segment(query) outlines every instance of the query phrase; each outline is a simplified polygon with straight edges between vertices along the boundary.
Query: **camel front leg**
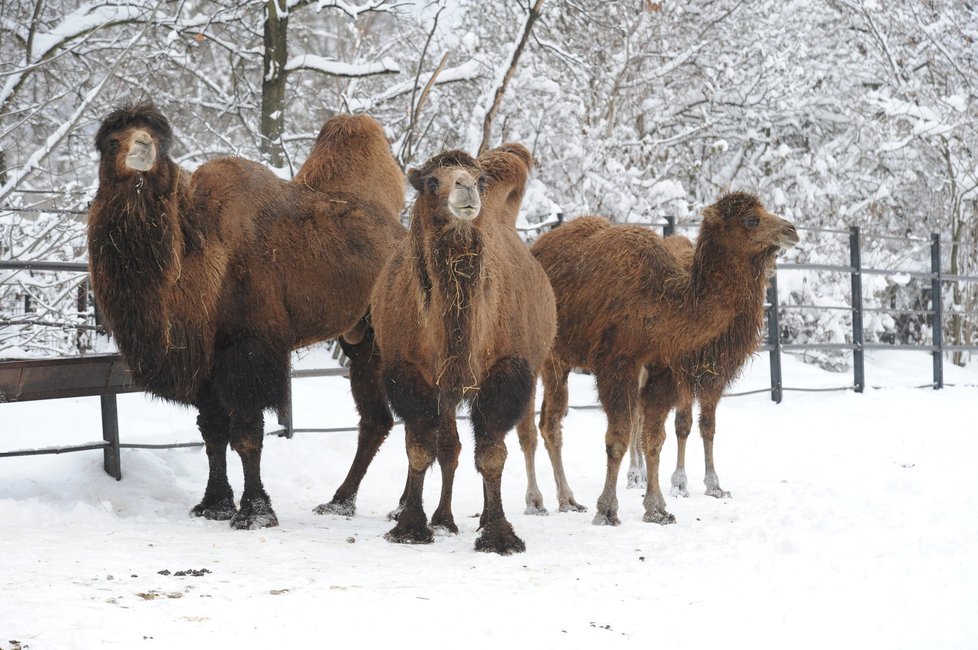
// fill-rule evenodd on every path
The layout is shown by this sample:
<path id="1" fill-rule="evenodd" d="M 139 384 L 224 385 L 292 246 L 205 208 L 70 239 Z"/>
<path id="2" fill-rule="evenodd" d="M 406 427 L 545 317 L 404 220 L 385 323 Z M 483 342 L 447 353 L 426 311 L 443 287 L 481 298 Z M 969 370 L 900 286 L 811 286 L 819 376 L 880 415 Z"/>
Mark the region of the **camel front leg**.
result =
<path id="1" fill-rule="evenodd" d="M 661 451 L 665 438 L 665 420 L 677 397 L 676 386 L 667 370 L 650 377 L 641 395 L 644 414 L 644 423 L 643 442 L 645 450 L 648 473 L 648 483 L 643 504 L 646 510 L 642 521 L 663 524 L 675 523 L 675 517 L 666 510 L 665 501 L 659 486 L 659 468 Z"/>
<path id="2" fill-rule="evenodd" d="M 191 509 L 189 514 L 211 520 L 229 521 L 237 512 L 234 501 L 233 491 L 228 481 L 226 456 L 230 438 L 230 419 L 226 410 L 208 389 L 204 390 L 204 396 L 198 403 L 198 411 L 197 424 L 205 444 L 209 470 L 204 496 L 200 503 Z"/>
<path id="3" fill-rule="evenodd" d="M 375 344 L 373 329 L 365 328 L 362 341 L 355 345 L 339 340 L 344 353 L 350 360 L 350 378 L 351 390 L 360 418 L 357 448 L 346 478 L 336 491 L 330 502 L 317 506 L 313 511 L 318 514 L 329 513 L 350 516 L 355 515 L 357 494 L 363 478 L 375 455 L 393 427 L 393 419 L 385 397 L 380 371 L 381 360 Z"/>
<path id="4" fill-rule="evenodd" d="M 540 419 L 540 429 L 552 466 L 557 490 L 558 508 L 560 512 L 584 512 L 588 509 L 577 502 L 567 479 L 562 461 L 562 419 L 566 416 L 568 405 L 568 381 L 569 368 L 561 365 L 552 357 L 545 364 L 542 374 L 544 396 Z"/>
<path id="5" fill-rule="evenodd" d="M 384 388 L 393 409 L 405 422 L 405 440 L 409 469 L 401 509 L 397 516 L 395 527 L 384 536 L 387 540 L 396 543 L 429 543 L 433 541 L 433 535 L 423 508 L 423 490 L 425 474 L 435 460 L 437 444 L 437 428 L 439 421 L 439 396 L 437 390 L 427 381 L 414 364 L 404 360 L 392 360 L 384 373 Z M 454 415 L 454 406 L 451 411 Z"/>
<path id="6" fill-rule="evenodd" d="M 395 543 L 431 543 L 433 539 L 433 531 L 428 525 L 427 518 L 423 508 L 423 491 L 426 472 L 435 460 L 436 434 L 435 428 L 429 423 L 410 421 L 405 424 L 406 450 L 409 464 L 405 501 L 394 528 L 384 535 L 386 540 Z"/>
<path id="7" fill-rule="evenodd" d="M 432 516 L 430 523 L 432 527 L 442 528 L 453 534 L 458 534 L 459 530 L 454 520 L 452 509 L 452 503 L 453 485 L 461 448 L 454 413 L 447 413 L 443 411 L 437 433 L 437 459 L 441 470 L 442 482 L 439 504 Z"/>
<path id="8" fill-rule="evenodd" d="M 730 492 L 723 490 L 720 486 L 714 463 L 714 445 L 716 418 L 716 411 L 720 397 L 719 391 L 710 391 L 710 394 L 701 396 L 700 405 L 699 429 L 703 440 L 705 463 L 705 475 L 704 482 L 706 486 L 705 494 L 717 498 L 728 498 L 732 496 Z"/>
<path id="9" fill-rule="evenodd" d="M 278 519 L 271 505 L 270 499 L 262 484 L 260 466 L 264 432 L 264 424 L 262 411 L 256 407 L 233 413 L 231 417 L 231 446 L 239 455 L 243 467 L 244 484 L 239 511 L 231 518 L 230 525 L 237 529 L 254 529 L 278 526 Z"/>
<path id="10" fill-rule="evenodd" d="M 483 479 L 484 505 L 480 521 L 481 534 L 475 544 L 476 550 L 506 555 L 525 551 L 525 543 L 519 538 L 506 518 L 503 510 L 501 492 L 501 478 L 507 454 L 505 435 L 530 408 L 534 379 L 525 360 L 517 357 L 504 357 L 494 364 L 471 403 L 471 418 L 475 441 L 475 464 Z"/>

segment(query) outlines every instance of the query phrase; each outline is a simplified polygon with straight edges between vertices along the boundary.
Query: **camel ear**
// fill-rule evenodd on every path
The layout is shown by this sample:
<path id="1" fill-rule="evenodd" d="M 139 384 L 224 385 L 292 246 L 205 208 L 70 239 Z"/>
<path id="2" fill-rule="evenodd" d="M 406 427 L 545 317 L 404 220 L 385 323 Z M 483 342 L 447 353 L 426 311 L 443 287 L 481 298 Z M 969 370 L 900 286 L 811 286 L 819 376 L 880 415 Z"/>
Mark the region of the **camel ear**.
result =
<path id="1" fill-rule="evenodd" d="M 423 183 L 424 177 L 421 171 L 416 168 L 409 168 L 407 176 L 411 185 L 416 191 L 421 192 L 423 191 Z"/>

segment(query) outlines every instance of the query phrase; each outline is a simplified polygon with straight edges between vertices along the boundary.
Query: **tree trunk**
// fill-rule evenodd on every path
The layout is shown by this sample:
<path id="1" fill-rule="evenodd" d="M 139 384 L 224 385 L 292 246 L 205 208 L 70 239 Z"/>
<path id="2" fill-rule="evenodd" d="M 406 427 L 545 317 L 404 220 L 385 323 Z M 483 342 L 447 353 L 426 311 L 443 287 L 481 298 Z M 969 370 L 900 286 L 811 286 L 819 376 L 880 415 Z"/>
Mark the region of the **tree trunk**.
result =
<path id="1" fill-rule="evenodd" d="M 534 5 L 530 8 L 521 39 L 516 45 L 509 65 L 499 86 L 496 90 L 492 103 L 484 118 L 481 144 L 478 151 L 479 155 L 485 153 L 489 148 L 492 124 L 498 112 L 506 89 L 515 72 L 520 56 L 528 41 L 534 24 L 541 15 L 544 0 L 535 0 Z"/>
<path id="2" fill-rule="evenodd" d="M 266 0 L 266 18 L 264 26 L 264 46 L 260 133 L 261 137 L 260 150 L 264 162 L 274 167 L 284 167 L 285 160 L 281 137 L 284 129 L 285 97 L 287 74 L 285 69 L 288 53 L 287 47 L 288 11 L 286 0 Z"/>

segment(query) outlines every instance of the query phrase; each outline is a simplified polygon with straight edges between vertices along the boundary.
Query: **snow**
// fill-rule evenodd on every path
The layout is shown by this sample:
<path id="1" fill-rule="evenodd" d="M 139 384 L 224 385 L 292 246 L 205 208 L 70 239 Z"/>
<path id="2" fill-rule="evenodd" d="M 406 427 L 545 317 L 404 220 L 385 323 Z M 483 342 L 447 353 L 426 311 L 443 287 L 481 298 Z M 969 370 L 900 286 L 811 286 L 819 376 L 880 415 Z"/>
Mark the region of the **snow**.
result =
<path id="1" fill-rule="evenodd" d="M 594 527 L 590 522 L 604 475 L 603 413 L 585 407 L 596 400 L 590 376 L 573 375 L 564 435 L 565 467 L 576 496 L 591 512 L 523 516 L 525 477 L 517 437 L 511 432 L 503 489 L 508 517 L 527 544 L 527 553 L 503 558 L 473 551 L 482 496 L 467 425 L 460 425 L 463 444 L 453 506 L 462 533 L 438 536 L 429 546 L 394 546 L 383 539 L 404 479 L 403 429 L 397 426 L 365 477 L 355 518 L 313 515 L 312 507 L 329 499 L 345 474 L 355 446 L 355 433 L 298 433 L 294 439 L 266 438 L 263 476 L 282 525 L 273 529 L 242 531 L 186 516 L 201 495 L 208 470 L 201 449 L 123 450 L 123 480 L 118 483 L 102 472 L 99 452 L 0 459 L 0 557 L 0 648 L 59 649 L 94 648 L 312 647 L 326 643 L 362 647 L 426 647 L 448 643 L 467 647 L 588 648 L 662 647 L 799 648 L 974 648 L 978 642 L 978 558 L 978 509 L 974 508 L 978 370 L 945 365 L 953 387 L 938 391 L 909 388 L 927 381 L 931 357 L 917 352 L 867 355 L 867 381 L 887 388 L 853 392 L 788 392 L 779 406 L 765 394 L 726 398 L 719 407 L 716 456 L 721 485 L 734 496 L 720 501 L 703 495 L 702 448 L 694 434 L 688 448 L 689 499 L 667 496 L 676 443 L 671 431 L 663 453 L 662 488 L 677 523 L 666 527 L 642 523 L 641 492 L 625 489 L 625 468 L 619 482 L 621 527 Z M 1 404 L 5 426 L 0 450 L 99 440 L 97 399 Z M 137 395 L 119 397 L 123 442 L 195 442 L 194 413 Z M 350 426 L 357 421 L 346 380 L 330 378 L 294 382 L 297 427 Z M 785 386 L 814 388 L 847 385 L 852 377 L 828 373 L 784 357 Z M 767 379 L 767 358 L 756 358 L 734 390 L 762 389 Z M 541 444 L 536 463 L 547 507 L 556 504 L 548 461 Z M 440 487 L 437 469 L 428 475 L 426 504 L 430 516 Z M 232 458 L 232 483 L 240 494 L 241 471 Z"/>
<path id="2" fill-rule="evenodd" d="M 338 61 L 311 54 L 304 54 L 289 59 L 285 65 L 285 70 L 290 71 L 304 69 L 313 70 L 334 76 L 351 77 L 357 77 L 378 74 L 400 72 L 400 67 L 391 57 L 385 57 L 379 61 L 356 64 L 352 64 Z"/>

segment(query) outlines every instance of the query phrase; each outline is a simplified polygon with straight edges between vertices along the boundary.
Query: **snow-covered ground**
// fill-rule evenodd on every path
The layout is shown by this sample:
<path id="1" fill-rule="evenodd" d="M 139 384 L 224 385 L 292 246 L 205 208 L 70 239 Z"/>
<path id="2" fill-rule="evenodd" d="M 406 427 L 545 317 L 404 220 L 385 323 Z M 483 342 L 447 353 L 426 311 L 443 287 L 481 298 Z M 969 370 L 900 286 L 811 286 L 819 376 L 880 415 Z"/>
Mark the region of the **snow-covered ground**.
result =
<path id="1" fill-rule="evenodd" d="M 99 451 L 0 460 L 0 648 L 72 649 L 385 647 L 660 648 L 978 648 L 978 428 L 978 370 L 946 367 L 950 388 L 938 391 L 910 387 L 929 382 L 930 357 L 915 352 L 870 356 L 867 371 L 868 392 L 788 393 L 778 406 L 765 394 L 725 399 L 718 413 L 717 464 L 721 485 L 734 496 L 720 501 L 702 494 L 702 448 L 692 437 L 687 458 L 691 497 L 666 499 L 678 523 L 666 527 L 642 523 L 641 491 L 619 488 L 621 527 L 594 527 L 590 522 L 604 476 L 604 416 L 600 410 L 572 409 L 565 422 L 565 464 L 575 495 L 590 511 L 537 517 L 522 515 L 525 483 L 521 452 L 513 432 L 503 488 L 507 514 L 527 546 L 527 553 L 503 558 L 473 551 L 482 494 L 466 426 L 462 425 L 463 455 L 455 488 L 455 512 L 462 532 L 426 546 L 392 545 L 382 538 L 404 481 L 403 429 L 397 426 L 364 481 L 355 518 L 313 515 L 312 507 L 329 499 L 344 475 L 356 444 L 353 433 L 299 434 L 293 439 L 267 438 L 263 474 L 281 523 L 274 529 L 241 531 L 186 515 L 202 494 L 207 464 L 201 449 L 123 450 L 123 481 L 104 475 Z M 1 404 L 0 450 L 100 440 L 98 399 Z M 194 413 L 131 394 L 119 399 L 123 442 L 195 442 Z M 346 381 L 339 378 L 295 381 L 297 427 L 345 426 L 356 421 Z M 850 376 L 827 373 L 785 357 L 785 386 L 824 387 L 851 384 Z M 762 388 L 767 378 L 766 355 L 759 356 L 736 389 Z M 573 376 L 571 405 L 595 403 L 590 377 Z M 549 462 L 541 446 L 536 460 L 548 507 L 555 505 Z M 662 471 L 666 493 L 676 451 L 670 425 Z M 437 498 L 439 475 L 435 470 L 427 481 L 429 515 Z M 240 494 L 241 472 L 233 461 L 232 484 Z"/>

